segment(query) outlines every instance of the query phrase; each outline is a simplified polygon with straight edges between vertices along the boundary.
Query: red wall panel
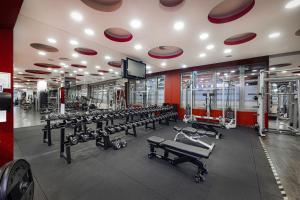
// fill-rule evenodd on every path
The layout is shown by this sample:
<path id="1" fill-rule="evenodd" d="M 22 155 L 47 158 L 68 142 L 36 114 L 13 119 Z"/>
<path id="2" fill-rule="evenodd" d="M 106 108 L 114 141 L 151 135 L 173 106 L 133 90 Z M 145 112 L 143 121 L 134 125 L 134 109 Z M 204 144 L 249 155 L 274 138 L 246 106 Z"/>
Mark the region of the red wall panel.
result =
<path id="1" fill-rule="evenodd" d="M 11 73 L 11 88 L 13 88 L 13 80 L 12 76 L 13 72 L 13 30 L 11 29 L 0 29 L 0 71 L 2 72 L 6 72 Z M 1 166 L 5 163 L 13 159 L 13 109 L 9 112 L 7 112 L 7 122 L 3 123 L 0 123 L 0 166 Z M 13 94 L 13 89 L 5 89 L 4 92 L 9 92 L 12 96 Z M 13 105 L 10 106 L 13 108 Z"/>

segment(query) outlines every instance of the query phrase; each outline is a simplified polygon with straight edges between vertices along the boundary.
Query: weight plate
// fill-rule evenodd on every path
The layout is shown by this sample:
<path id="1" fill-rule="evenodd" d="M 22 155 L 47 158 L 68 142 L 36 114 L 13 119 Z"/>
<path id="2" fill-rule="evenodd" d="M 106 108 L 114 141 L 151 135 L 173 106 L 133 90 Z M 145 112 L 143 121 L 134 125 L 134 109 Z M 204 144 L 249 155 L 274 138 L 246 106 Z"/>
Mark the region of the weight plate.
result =
<path id="1" fill-rule="evenodd" d="M 0 199 L 7 200 L 33 200 L 34 190 L 34 183 L 31 170 L 30 165 L 27 161 L 23 159 L 19 159 L 19 160 L 11 162 L 6 168 L 1 178 L 0 183 Z"/>

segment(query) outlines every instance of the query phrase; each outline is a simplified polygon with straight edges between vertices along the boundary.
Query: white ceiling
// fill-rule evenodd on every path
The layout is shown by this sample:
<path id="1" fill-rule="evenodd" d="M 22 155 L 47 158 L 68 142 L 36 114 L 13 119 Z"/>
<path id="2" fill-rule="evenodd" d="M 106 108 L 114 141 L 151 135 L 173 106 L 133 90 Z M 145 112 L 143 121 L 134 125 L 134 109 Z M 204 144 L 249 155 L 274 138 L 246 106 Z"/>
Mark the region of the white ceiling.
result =
<path id="1" fill-rule="evenodd" d="M 161 6 L 158 0 L 123 0 L 122 6 L 114 12 L 102 12 L 94 10 L 84 4 L 79 0 L 25 0 L 15 27 L 14 36 L 14 65 L 18 72 L 27 69 L 43 69 L 33 65 L 33 63 L 40 62 L 56 64 L 60 63 L 59 57 L 67 57 L 73 60 L 64 63 L 71 64 L 79 64 L 83 59 L 88 62 L 86 71 L 90 73 L 96 73 L 95 65 L 100 65 L 105 71 L 109 68 L 103 56 L 110 55 L 113 61 L 128 57 L 139 59 L 152 66 L 151 72 L 162 71 L 179 68 L 184 64 L 189 67 L 240 59 L 296 51 L 300 50 L 300 37 L 294 34 L 300 27 L 300 7 L 289 9 L 284 8 L 288 0 L 257 0 L 253 9 L 241 18 L 234 21 L 222 24 L 213 24 L 207 20 L 207 15 L 221 0 L 186 0 L 182 5 L 172 9 Z M 166 45 L 183 48 L 184 52 L 180 57 L 164 60 L 148 57 L 148 51 L 152 48 Z M 111 27 L 118 27 L 126 29 L 133 34 L 133 38 L 130 42 L 120 43 L 109 40 L 103 34 L 104 30 Z M 224 40 L 230 36 L 246 32 L 255 32 L 258 36 L 253 40 L 244 44 L 233 46 L 224 46 Z M 97 56 L 87 56 L 81 55 L 77 58 L 72 58 L 71 54 L 74 53 L 74 47 L 69 44 L 69 39 L 75 39 L 79 41 L 79 47 L 86 47 L 99 51 Z M 29 46 L 33 42 L 48 44 L 59 48 L 59 53 L 49 53 L 43 57 L 37 54 L 37 50 Z M 75 22 L 69 17 L 72 11 L 79 11 L 84 17 L 83 22 Z M 143 26 L 139 29 L 132 29 L 129 24 L 132 19 L 140 19 Z M 182 31 L 174 31 L 173 24 L 179 20 L 186 24 Z M 89 82 L 101 81 L 100 77 L 94 77 L 87 75 L 81 80 Z M 87 36 L 84 32 L 84 28 L 92 28 L 95 32 L 95 36 Z M 199 33 L 208 32 L 210 37 L 204 41 L 199 40 Z M 270 39 L 268 35 L 273 32 L 281 32 L 280 38 Z M 232 48 L 232 57 L 228 58 L 223 52 L 225 48 Z M 46 42 L 49 37 L 55 38 L 58 42 L 53 45 Z M 144 47 L 139 51 L 134 48 L 134 44 L 140 44 Z M 206 49 L 207 44 L 214 44 L 215 48 L 211 50 Z M 207 53 L 206 58 L 200 58 L 199 53 Z M 113 79 L 112 75 L 105 75 L 105 79 Z M 164 68 L 160 64 L 164 61 L 168 64 Z M 76 69 L 70 67 L 66 71 L 72 71 Z M 48 62 L 49 58 L 55 60 Z M 57 76 L 53 72 L 51 76 Z"/>

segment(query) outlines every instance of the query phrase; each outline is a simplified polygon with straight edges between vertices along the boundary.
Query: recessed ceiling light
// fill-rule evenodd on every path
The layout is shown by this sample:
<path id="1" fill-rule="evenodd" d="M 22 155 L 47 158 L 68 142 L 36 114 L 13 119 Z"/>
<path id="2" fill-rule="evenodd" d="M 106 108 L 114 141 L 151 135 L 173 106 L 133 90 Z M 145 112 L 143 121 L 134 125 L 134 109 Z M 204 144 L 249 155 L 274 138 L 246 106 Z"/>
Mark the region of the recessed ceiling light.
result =
<path id="1" fill-rule="evenodd" d="M 82 63 L 80 64 L 82 64 L 86 65 L 87 63 L 88 62 L 84 60 L 80 62 Z"/>
<path id="2" fill-rule="evenodd" d="M 214 49 L 215 46 L 212 44 L 208 44 L 210 45 L 207 45 L 206 49 L 210 50 Z"/>
<path id="3" fill-rule="evenodd" d="M 51 71 L 53 69 L 51 68 L 47 68 L 48 71 Z"/>
<path id="4" fill-rule="evenodd" d="M 175 22 L 173 28 L 177 31 L 179 31 L 183 29 L 185 25 L 184 22 L 180 21 L 176 21 L 178 22 Z"/>
<path id="5" fill-rule="evenodd" d="M 217 72 L 217 75 L 220 75 L 220 72 Z"/>
<path id="6" fill-rule="evenodd" d="M 185 68 L 188 66 L 184 64 L 180 67 Z"/>
<path id="7" fill-rule="evenodd" d="M 109 69 L 109 72 L 113 72 L 113 69 Z"/>
<path id="8" fill-rule="evenodd" d="M 205 40 L 208 39 L 209 35 L 208 33 L 201 33 L 199 37 L 201 40 Z"/>
<path id="9" fill-rule="evenodd" d="M 283 70 L 285 71 L 282 71 L 282 73 L 286 73 L 288 71 Z"/>
<path id="10" fill-rule="evenodd" d="M 249 76 L 245 75 L 244 78 L 247 78 Z"/>
<path id="11" fill-rule="evenodd" d="M 112 58 L 109 56 L 105 56 L 105 58 L 104 56 L 105 60 L 110 60 Z"/>
<path id="12" fill-rule="evenodd" d="M 95 34 L 94 30 L 90 29 L 91 28 L 88 28 L 84 29 L 85 34 L 90 35 L 88 36 L 93 36 Z"/>
<path id="13" fill-rule="evenodd" d="M 148 71 L 148 74 L 151 74 L 152 72 L 153 71 Z"/>
<path id="14" fill-rule="evenodd" d="M 137 50 L 141 50 L 142 49 L 142 45 L 141 44 L 137 44 L 133 47 Z"/>
<path id="15" fill-rule="evenodd" d="M 235 70 L 232 70 L 231 73 L 235 73 Z"/>
<path id="16" fill-rule="evenodd" d="M 76 74 L 78 72 L 75 70 L 72 72 Z"/>
<path id="17" fill-rule="evenodd" d="M 300 5 L 300 0 L 292 0 L 288 2 L 285 6 L 285 8 L 289 9 L 297 7 Z"/>
<path id="18" fill-rule="evenodd" d="M 279 32 L 274 32 L 269 34 L 269 38 L 274 39 L 272 38 L 277 38 L 281 35 L 280 34 Z"/>
<path id="19" fill-rule="evenodd" d="M 141 21 L 137 19 L 133 19 L 132 21 L 131 19 L 130 25 L 131 27 L 137 29 L 141 27 L 142 25 Z"/>
<path id="20" fill-rule="evenodd" d="M 255 73 L 251 73 L 252 76 L 256 74 Z"/>
<path id="21" fill-rule="evenodd" d="M 116 71 L 115 74 L 118 75 L 120 73 Z"/>
<path id="22" fill-rule="evenodd" d="M 100 69 L 101 67 L 97 65 L 98 66 L 95 66 L 96 69 Z"/>
<path id="23" fill-rule="evenodd" d="M 38 54 L 42 56 L 45 56 L 46 54 L 47 53 L 43 51 L 39 51 Z"/>
<path id="24" fill-rule="evenodd" d="M 162 62 L 161 65 L 162 66 L 166 66 L 167 65 L 166 62 Z"/>
<path id="25" fill-rule="evenodd" d="M 99 72 L 99 75 L 104 75 L 104 73 L 103 72 Z"/>
<path id="26" fill-rule="evenodd" d="M 59 71 L 55 69 L 55 70 L 52 71 L 56 73 Z"/>
<path id="27" fill-rule="evenodd" d="M 72 39 L 68 42 L 72 45 L 78 45 L 80 43 L 77 41 Z"/>
<path id="28" fill-rule="evenodd" d="M 61 70 L 60 73 L 64 73 L 65 72 Z"/>
<path id="29" fill-rule="evenodd" d="M 88 75 L 90 73 L 88 72 L 84 72 L 84 74 Z"/>
<path id="30" fill-rule="evenodd" d="M 54 44 L 58 42 L 53 38 L 48 38 L 47 41 L 52 44 Z"/>
<path id="31" fill-rule="evenodd" d="M 258 71 L 254 69 L 253 71 L 252 69 L 252 72 L 256 72 Z"/>
<path id="32" fill-rule="evenodd" d="M 66 64 L 62 62 L 60 64 L 61 66 L 65 66 Z"/>
<path id="33" fill-rule="evenodd" d="M 149 64 L 148 66 L 147 64 L 146 69 L 151 69 L 152 68 Z"/>
<path id="34" fill-rule="evenodd" d="M 202 58 L 205 57 L 206 57 L 206 53 L 202 53 L 198 56 Z"/>
<path id="35" fill-rule="evenodd" d="M 83 20 L 83 18 L 82 14 L 76 11 L 74 11 L 70 13 L 70 17 L 75 21 L 79 22 Z"/>
<path id="36" fill-rule="evenodd" d="M 72 72 L 71 74 L 68 75 L 73 76 Z"/>
<path id="37" fill-rule="evenodd" d="M 233 51 L 230 49 L 225 49 L 224 52 L 226 54 L 231 53 Z"/>
<path id="38" fill-rule="evenodd" d="M 67 64 L 62 67 L 67 68 L 69 67 L 69 66 Z"/>
<path id="39" fill-rule="evenodd" d="M 79 55 L 76 53 L 74 53 L 73 52 L 72 57 L 77 58 Z"/>
<path id="40" fill-rule="evenodd" d="M 272 71 L 277 69 L 274 67 L 273 67 L 269 69 L 272 70 Z"/>
<path id="41" fill-rule="evenodd" d="M 82 71 L 84 70 L 80 68 L 80 69 L 77 70 Z"/>

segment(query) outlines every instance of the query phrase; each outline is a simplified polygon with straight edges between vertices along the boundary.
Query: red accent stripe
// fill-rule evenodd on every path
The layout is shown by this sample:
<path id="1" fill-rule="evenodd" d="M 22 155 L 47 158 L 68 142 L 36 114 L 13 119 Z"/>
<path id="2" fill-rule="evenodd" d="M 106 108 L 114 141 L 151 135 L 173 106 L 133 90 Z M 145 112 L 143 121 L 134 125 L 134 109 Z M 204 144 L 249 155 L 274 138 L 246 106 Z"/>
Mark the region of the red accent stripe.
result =
<path id="1" fill-rule="evenodd" d="M 130 41 L 133 37 L 133 35 L 131 34 L 126 37 L 115 37 L 105 32 L 104 31 L 104 35 L 109 39 L 116 42 L 126 42 Z"/>
<path id="2" fill-rule="evenodd" d="M 247 36 L 248 37 L 243 37 L 240 39 L 236 38 L 238 39 L 226 39 L 224 42 L 224 44 L 229 45 L 236 45 L 240 44 L 245 43 L 255 38 L 257 35 L 256 33 L 252 33 Z"/>
<path id="3" fill-rule="evenodd" d="M 163 56 L 152 54 L 149 52 L 148 53 L 149 56 L 153 58 L 160 59 L 169 59 L 178 57 L 182 55 L 183 53 L 183 51 L 179 52 L 179 53 L 172 55 Z"/>

